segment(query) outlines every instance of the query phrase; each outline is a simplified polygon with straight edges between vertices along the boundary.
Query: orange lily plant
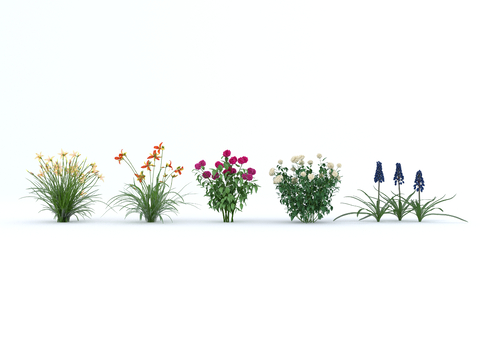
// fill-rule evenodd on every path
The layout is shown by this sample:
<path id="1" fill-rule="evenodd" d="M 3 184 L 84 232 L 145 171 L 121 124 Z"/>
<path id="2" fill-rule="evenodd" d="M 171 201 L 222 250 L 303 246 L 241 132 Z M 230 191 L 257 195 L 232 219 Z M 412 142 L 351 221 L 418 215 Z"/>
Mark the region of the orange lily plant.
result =
<path id="1" fill-rule="evenodd" d="M 153 151 L 141 167 L 141 168 L 148 172 L 149 183 L 147 184 L 145 180 L 146 176 L 143 170 L 139 173 L 133 166 L 123 149 L 118 156 L 114 158 L 120 165 L 123 160 L 130 167 L 139 183 L 127 184 L 125 189 L 118 195 L 114 197 L 109 201 L 108 206 L 120 207 L 120 211 L 125 208 L 127 212 L 125 217 L 132 213 L 138 213 L 141 221 L 143 217 L 148 222 L 154 222 L 159 218 L 163 223 L 163 216 L 167 216 L 171 219 L 168 213 L 172 212 L 177 213 L 179 204 L 183 204 L 192 205 L 184 202 L 184 196 L 172 189 L 173 179 L 182 174 L 183 166 L 178 166 L 174 171 L 171 160 L 163 166 L 164 153 L 165 148 L 162 141 L 158 146 L 155 146 Z M 156 169 L 159 169 L 156 175 Z"/>

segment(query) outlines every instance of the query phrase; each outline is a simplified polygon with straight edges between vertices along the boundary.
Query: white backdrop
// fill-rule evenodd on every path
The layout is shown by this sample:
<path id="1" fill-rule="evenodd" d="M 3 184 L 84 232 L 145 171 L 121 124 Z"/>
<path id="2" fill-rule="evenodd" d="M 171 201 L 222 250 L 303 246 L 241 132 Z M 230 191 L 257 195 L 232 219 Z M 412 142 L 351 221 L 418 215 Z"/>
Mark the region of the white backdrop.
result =
<path id="1" fill-rule="evenodd" d="M 480 93 L 479 4 L 475 1 L 211 1 L 95 1 L 5 1 L 0 4 L 0 80 L 2 237 L 0 251 L 0 355 L 4 359 L 282 359 L 443 359 L 478 359 L 479 313 L 478 217 L 476 183 L 479 173 L 476 164 Z M 123 148 L 138 167 L 159 142 L 164 142 L 166 157 L 187 170 L 178 180 L 178 187 L 185 185 L 200 209 L 183 207 L 173 223 L 146 224 L 111 212 L 104 216 L 100 206 L 91 220 L 57 225 L 33 199 L 18 199 L 27 194 L 27 171 L 36 171 L 35 152 L 50 155 L 75 150 L 95 162 L 106 181 L 99 186 L 104 201 L 112 197 L 133 177 L 128 167 L 113 160 Z M 376 161 L 383 162 L 386 192 L 394 189 L 395 162 L 401 162 L 405 179 L 404 191 L 410 191 L 417 170 L 423 170 L 426 197 L 458 194 L 443 210 L 469 220 L 468 224 L 442 217 L 418 224 L 413 217 L 401 224 L 389 216 L 379 224 L 348 219 L 333 223 L 331 219 L 351 209 L 341 203 L 347 195 L 357 195 L 357 188 L 372 192 Z M 293 155 L 303 154 L 314 161 L 318 151 L 335 163 L 342 163 L 342 183 L 331 214 L 317 224 L 292 223 L 278 201 L 268 170 L 282 158 L 287 164 Z M 202 158 L 211 167 L 227 148 L 236 156 L 247 156 L 261 187 L 231 224 L 221 224 L 221 216 L 209 209 L 190 169 Z"/>

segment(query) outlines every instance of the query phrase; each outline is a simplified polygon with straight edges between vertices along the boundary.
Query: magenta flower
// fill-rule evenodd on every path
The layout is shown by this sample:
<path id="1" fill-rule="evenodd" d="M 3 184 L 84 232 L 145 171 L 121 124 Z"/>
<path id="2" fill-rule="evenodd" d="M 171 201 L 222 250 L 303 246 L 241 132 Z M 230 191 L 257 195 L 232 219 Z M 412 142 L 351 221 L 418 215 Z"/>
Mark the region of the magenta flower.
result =
<path id="1" fill-rule="evenodd" d="M 229 159 L 229 163 L 232 165 L 236 164 L 237 160 L 237 159 L 234 155 L 233 157 Z"/>
<path id="2" fill-rule="evenodd" d="M 230 171 L 231 174 L 234 174 L 238 171 L 234 168 L 232 167 L 231 166 Z"/>
<path id="3" fill-rule="evenodd" d="M 213 180 L 217 180 L 215 179 L 219 178 L 220 174 L 219 176 L 219 172 L 217 172 L 212 178 Z"/>
<path id="4" fill-rule="evenodd" d="M 215 168 L 218 168 L 218 166 L 222 166 L 223 168 L 223 163 L 219 161 L 218 160 L 215 164 Z"/>
<path id="5" fill-rule="evenodd" d="M 231 151 L 230 150 L 226 150 L 223 152 L 223 156 L 225 157 L 229 157 L 231 155 Z"/>
<path id="6" fill-rule="evenodd" d="M 238 160 L 239 165 L 240 164 L 244 164 L 248 162 L 248 158 L 244 156 L 242 158 L 241 156 Z"/>
<path id="7" fill-rule="evenodd" d="M 199 170 L 201 167 L 202 166 L 198 163 L 196 164 L 195 165 L 195 169 Z"/>
<path id="8" fill-rule="evenodd" d="M 202 160 L 198 163 L 202 166 L 206 166 L 206 162 L 203 160 Z"/>
<path id="9" fill-rule="evenodd" d="M 243 173 L 242 176 L 243 180 L 247 180 L 248 174 L 247 173 Z"/>
<path id="10" fill-rule="evenodd" d="M 253 179 L 253 175 L 251 174 L 247 174 L 247 180 L 250 181 Z"/>
<path id="11" fill-rule="evenodd" d="M 253 175 L 257 174 L 256 173 L 256 170 L 252 168 L 248 168 L 248 174 Z"/>
<path id="12" fill-rule="evenodd" d="M 210 171 L 206 171 L 203 173 L 203 177 L 206 178 L 210 178 L 211 174 L 211 173 Z"/>

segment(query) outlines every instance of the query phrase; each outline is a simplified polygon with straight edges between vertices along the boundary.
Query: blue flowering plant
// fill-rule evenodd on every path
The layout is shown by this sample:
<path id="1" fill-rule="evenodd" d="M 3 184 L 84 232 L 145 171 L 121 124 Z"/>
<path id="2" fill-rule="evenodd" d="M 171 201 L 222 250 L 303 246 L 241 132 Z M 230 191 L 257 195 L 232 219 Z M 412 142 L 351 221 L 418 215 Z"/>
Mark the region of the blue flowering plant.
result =
<path id="1" fill-rule="evenodd" d="M 343 214 L 335 218 L 334 221 L 344 216 L 354 214 L 358 217 L 361 215 L 366 215 L 358 220 L 362 220 L 372 216 L 379 222 L 382 216 L 386 213 L 391 213 L 390 209 L 391 209 L 391 200 L 380 191 L 380 184 L 384 181 L 384 177 L 382 167 L 382 163 L 378 160 L 374 180 L 375 183 L 378 183 L 377 192 L 378 192 L 376 198 L 369 195 L 364 191 L 359 189 L 368 199 L 368 201 L 356 196 L 346 196 L 358 201 L 365 206 L 354 205 L 346 203 L 343 204 L 356 207 L 360 209 L 356 211 Z"/>
<path id="2" fill-rule="evenodd" d="M 418 200 L 409 201 L 409 203 L 415 213 L 420 223 L 426 216 L 436 215 L 453 217 L 462 221 L 467 222 L 467 221 L 459 217 L 447 214 L 444 214 L 442 209 L 436 206 L 440 203 L 453 199 L 456 195 L 450 198 L 444 199 L 445 195 L 437 200 L 436 197 L 426 202 L 422 205 L 420 195 L 424 190 L 425 184 L 423 177 L 421 170 L 417 171 L 414 183 L 414 193 L 418 191 Z M 442 213 L 434 213 L 432 212 L 439 209 Z"/>
<path id="3" fill-rule="evenodd" d="M 398 185 L 398 196 L 392 192 L 395 195 L 389 200 L 392 208 L 391 213 L 398 217 L 399 222 L 409 213 L 413 211 L 413 209 L 410 205 L 410 201 L 411 197 L 415 194 L 415 191 L 410 194 L 406 199 L 401 194 L 401 190 L 400 186 L 404 183 L 404 177 L 402 171 L 401 164 L 396 162 L 396 171 L 393 180 L 395 181 L 395 185 Z"/>

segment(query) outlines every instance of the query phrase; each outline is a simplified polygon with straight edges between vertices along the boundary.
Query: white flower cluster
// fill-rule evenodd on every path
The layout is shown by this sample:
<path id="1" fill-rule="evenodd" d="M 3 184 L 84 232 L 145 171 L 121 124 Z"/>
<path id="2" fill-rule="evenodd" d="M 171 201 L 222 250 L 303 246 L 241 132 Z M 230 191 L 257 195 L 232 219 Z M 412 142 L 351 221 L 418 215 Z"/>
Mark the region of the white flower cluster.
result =
<path id="1" fill-rule="evenodd" d="M 311 173 L 311 174 L 308 175 L 308 178 L 310 181 L 314 179 L 315 177 L 315 175 Z"/>
<path id="2" fill-rule="evenodd" d="M 274 184 L 278 184 L 279 183 L 283 180 L 283 176 L 281 175 L 279 175 L 275 177 L 273 181 Z"/>
<path id="3" fill-rule="evenodd" d="M 278 162 L 281 166 L 283 164 L 283 160 L 279 159 L 281 160 L 278 160 Z"/>
<path id="4" fill-rule="evenodd" d="M 302 172 L 299 174 L 303 177 L 307 176 L 306 175 L 306 172 Z"/>
<path id="5" fill-rule="evenodd" d="M 275 169 L 273 168 L 272 167 L 269 171 L 269 175 L 272 176 L 275 174 Z"/>
<path id="6" fill-rule="evenodd" d="M 298 163 L 304 159 L 306 157 L 303 155 L 296 155 L 298 156 L 294 156 L 291 158 L 291 162 L 294 163 Z"/>

